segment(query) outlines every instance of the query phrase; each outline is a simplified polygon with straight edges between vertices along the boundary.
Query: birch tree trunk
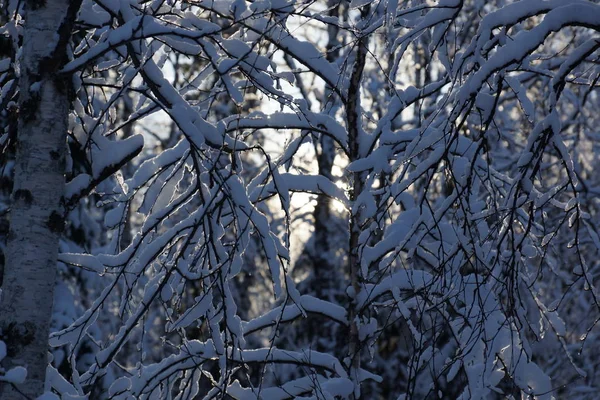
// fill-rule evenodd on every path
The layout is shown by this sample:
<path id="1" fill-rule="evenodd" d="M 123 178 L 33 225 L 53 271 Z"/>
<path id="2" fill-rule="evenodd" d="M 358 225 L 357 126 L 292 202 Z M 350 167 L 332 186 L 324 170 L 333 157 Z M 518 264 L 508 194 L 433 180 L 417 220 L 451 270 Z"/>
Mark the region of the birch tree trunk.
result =
<path id="1" fill-rule="evenodd" d="M 64 179 L 69 103 L 70 79 L 58 73 L 66 60 L 66 50 L 80 1 L 58 0 L 26 1 L 26 12 L 22 52 L 20 60 L 19 103 L 19 122 L 14 183 L 11 199 L 10 224 L 0 306 L 0 326 L 8 353 L 3 366 L 7 368 L 22 366 L 27 368 L 27 378 L 23 384 L 15 385 L 0 382 L 0 398 L 9 400 L 27 397 L 34 398 L 43 393 L 47 362 L 49 327 L 51 320 L 59 237 L 64 227 L 64 208 L 62 202 L 65 184 Z"/>

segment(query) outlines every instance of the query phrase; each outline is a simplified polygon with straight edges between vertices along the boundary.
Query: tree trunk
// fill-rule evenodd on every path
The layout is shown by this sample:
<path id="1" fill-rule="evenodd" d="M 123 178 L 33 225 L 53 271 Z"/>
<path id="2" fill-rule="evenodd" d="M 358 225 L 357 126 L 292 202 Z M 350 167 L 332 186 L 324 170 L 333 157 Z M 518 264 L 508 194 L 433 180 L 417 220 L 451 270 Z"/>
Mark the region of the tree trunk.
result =
<path id="1" fill-rule="evenodd" d="M 319 194 L 313 214 L 314 224 L 314 245 L 312 254 L 314 277 L 313 287 L 316 296 L 321 299 L 335 302 L 334 296 L 338 288 L 339 273 L 336 269 L 335 257 L 332 253 L 332 227 L 335 223 L 331 210 L 332 202 L 330 197 Z M 332 170 L 336 154 L 334 140 L 325 134 L 319 138 L 320 148 L 315 144 L 315 150 L 318 167 L 318 174 L 324 176 L 333 181 Z M 337 36 L 339 32 L 338 26 L 333 23 L 327 26 L 328 38 L 326 49 L 326 59 L 331 63 L 336 63 L 339 56 L 339 42 Z M 321 112 L 328 114 L 335 118 L 335 113 L 338 107 L 332 88 L 327 84 L 323 96 L 319 100 L 321 104 Z M 342 12 L 339 0 L 328 0 L 327 5 L 328 9 L 327 16 L 333 18 L 339 18 Z M 331 332 L 331 326 L 319 322 L 317 328 L 320 333 Z M 317 346 L 320 352 L 327 349 L 321 349 Z"/>
<path id="2" fill-rule="evenodd" d="M 361 81 L 366 60 L 368 40 L 368 36 L 364 35 L 358 40 L 355 58 L 351 75 L 346 106 L 346 114 L 348 134 L 349 154 L 349 159 L 351 163 L 360 158 L 361 111 L 360 100 Z M 355 210 L 351 207 L 349 226 L 348 273 L 354 293 L 359 293 L 360 289 L 361 275 L 359 249 L 360 223 L 361 223 L 360 210 Z M 361 345 L 358 322 L 359 316 L 354 303 L 351 303 L 349 313 L 350 325 L 348 357 L 351 361 L 350 370 L 350 377 L 354 383 L 354 399 L 361 398 L 359 374 L 361 362 L 360 357 Z M 353 172 L 352 177 L 352 184 L 349 198 L 352 205 L 362 191 L 364 185 L 362 172 Z M 370 8 L 367 4 L 361 11 L 361 16 L 364 21 L 369 12 Z"/>
<path id="3" fill-rule="evenodd" d="M 58 0 L 31 0 L 26 3 L 26 14 L 20 68 L 19 120 L 14 183 L 11 199 L 10 224 L 0 306 L 0 324 L 2 340 L 6 342 L 8 355 L 3 361 L 5 369 L 21 365 L 28 370 L 26 382 L 15 386 L 0 381 L 0 399 L 34 398 L 43 393 L 47 360 L 49 328 L 51 320 L 59 237 L 64 227 L 64 208 L 62 204 L 65 184 L 64 179 L 69 103 L 70 79 L 58 73 L 66 60 L 66 49 L 80 1 Z"/>

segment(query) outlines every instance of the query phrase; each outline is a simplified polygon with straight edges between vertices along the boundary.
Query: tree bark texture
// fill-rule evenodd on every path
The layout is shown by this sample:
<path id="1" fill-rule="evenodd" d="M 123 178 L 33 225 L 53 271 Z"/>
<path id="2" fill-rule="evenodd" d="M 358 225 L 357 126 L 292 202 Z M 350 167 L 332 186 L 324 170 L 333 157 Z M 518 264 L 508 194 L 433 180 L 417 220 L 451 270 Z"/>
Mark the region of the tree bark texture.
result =
<path id="1" fill-rule="evenodd" d="M 358 40 L 355 58 L 351 75 L 346 106 L 346 113 L 349 147 L 349 161 L 353 162 L 360 158 L 361 113 L 360 96 L 361 85 L 367 52 L 368 38 L 365 34 Z M 361 221 L 360 210 L 355 210 L 351 207 L 349 230 L 350 236 L 349 240 L 348 273 L 354 293 L 359 293 L 362 278 L 360 264 L 359 247 L 360 225 Z M 354 381 L 354 398 L 358 400 L 361 396 L 359 379 L 361 343 L 359 336 L 358 311 L 351 303 L 349 313 L 350 325 L 348 357 L 351 361 L 349 377 Z M 363 173 L 355 171 L 352 175 L 352 185 L 350 195 L 350 202 L 354 203 L 363 189 Z M 370 10 L 368 5 L 362 8 L 361 13 L 364 19 Z"/>
<path id="2" fill-rule="evenodd" d="M 24 383 L 16 385 L 0 382 L 0 397 L 4 400 L 35 398 L 43 393 L 47 363 L 49 327 L 51 321 L 59 237 L 64 227 L 64 212 L 63 199 L 65 184 L 64 178 L 71 80 L 59 73 L 67 58 L 66 50 L 80 1 L 58 0 L 31 0 L 26 2 L 26 11 L 22 51 L 20 59 L 19 102 L 19 119 L 13 191 L 11 197 L 10 223 L 0 305 L 0 320 L 1 338 L 7 345 L 7 356 L 3 361 L 3 367 L 7 369 L 17 366 L 27 367 L 28 374 Z"/>

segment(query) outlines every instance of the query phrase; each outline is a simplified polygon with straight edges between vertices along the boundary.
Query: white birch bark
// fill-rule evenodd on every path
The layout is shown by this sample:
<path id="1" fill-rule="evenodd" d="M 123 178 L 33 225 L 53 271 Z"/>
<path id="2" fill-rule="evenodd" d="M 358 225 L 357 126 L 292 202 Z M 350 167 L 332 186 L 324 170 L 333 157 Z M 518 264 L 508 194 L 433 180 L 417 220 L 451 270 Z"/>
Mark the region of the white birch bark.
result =
<path id="1" fill-rule="evenodd" d="M 26 367 L 28 372 L 26 382 L 15 386 L 0 381 L 0 399 L 37 398 L 43 391 L 47 362 L 49 327 L 51 319 L 59 237 L 64 225 L 64 208 L 61 203 L 65 185 L 64 176 L 69 105 L 68 95 L 70 82 L 58 73 L 66 58 L 65 52 L 74 19 L 80 2 L 65 0 L 35 0 L 27 2 L 23 42 L 20 64 L 19 129 L 7 251 L 0 304 L 0 325 L 8 353 L 3 366 L 8 369 L 17 366 Z"/>

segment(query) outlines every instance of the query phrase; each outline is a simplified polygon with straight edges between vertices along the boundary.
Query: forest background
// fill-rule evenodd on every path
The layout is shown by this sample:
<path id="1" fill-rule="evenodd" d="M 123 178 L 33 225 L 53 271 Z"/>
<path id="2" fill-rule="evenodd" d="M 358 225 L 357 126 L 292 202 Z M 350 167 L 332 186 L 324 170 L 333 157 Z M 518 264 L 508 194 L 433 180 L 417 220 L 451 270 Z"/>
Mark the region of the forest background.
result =
<path id="1" fill-rule="evenodd" d="M 598 278 L 600 274 L 599 202 L 600 180 L 593 171 L 599 166 L 600 6 L 593 0 L 307 0 L 1 0 L 0 5 L 0 150 L 0 397 L 8 399 L 428 399 L 549 398 L 596 399 L 600 396 Z"/>

